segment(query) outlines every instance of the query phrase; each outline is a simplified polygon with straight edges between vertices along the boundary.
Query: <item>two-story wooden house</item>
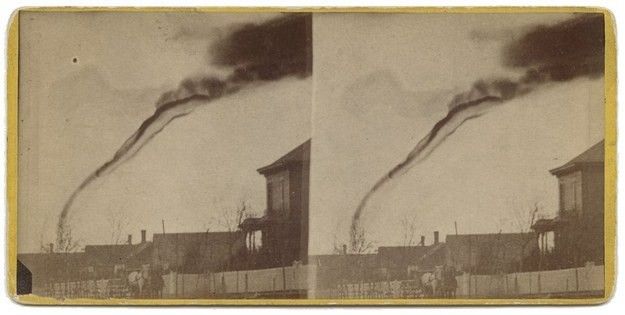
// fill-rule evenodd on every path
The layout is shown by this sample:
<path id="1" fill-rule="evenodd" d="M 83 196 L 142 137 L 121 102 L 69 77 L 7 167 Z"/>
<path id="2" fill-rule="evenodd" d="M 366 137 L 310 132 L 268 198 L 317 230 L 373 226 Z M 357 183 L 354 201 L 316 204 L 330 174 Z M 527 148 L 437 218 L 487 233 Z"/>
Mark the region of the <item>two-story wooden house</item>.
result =
<path id="1" fill-rule="evenodd" d="M 601 141 L 567 163 L 549 171 L 558 178 L 559 190 L 559 208 L 557 218 L 538 220 L 532 228 L 539 233 L 539 242 L 544 251 L 548 247 L 544 237 L 553 237 L 553 248 L 551 262 L 558 267 L 580 266 L 588 262 L 603 264 L 604 260 L 604 141 Z"/>
<path id="2" fill-rule="evenodd" d="M 247 235 L 247 245 L 252 268 L 262 268 L 291 265 L 296 261 L 306 263 L 308 251 L 308 215 L 310 160 L 310 153 L 311 139 L 305 142 L 267 166 L 261 167 L 257 171 L 266 178 L 266 193 L 267 205 L 264 215 L 260 218 L 248 218 L 239 226 Z"/>

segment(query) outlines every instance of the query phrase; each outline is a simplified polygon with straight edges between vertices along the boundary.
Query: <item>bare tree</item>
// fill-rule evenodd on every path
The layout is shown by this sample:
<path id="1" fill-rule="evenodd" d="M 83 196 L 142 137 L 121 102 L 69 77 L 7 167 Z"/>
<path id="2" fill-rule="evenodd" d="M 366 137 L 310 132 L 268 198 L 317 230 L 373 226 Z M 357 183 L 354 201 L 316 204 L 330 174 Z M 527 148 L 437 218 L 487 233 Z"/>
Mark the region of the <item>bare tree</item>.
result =
<path id="1" fill-rule="evenodd" d="M 360 224 L 352 225 L 347 235 L 347 239 L 339 236 L 343 226 L 338 222 L 333 237 L 332 252 L 335 254 L 342 254 L 346 253 L 351 254 L 366 254 L 374 248 L 374 243 L 370 241 L 364 228 Z"/>
<path id="2" fill-rule="evenodd" d="M 66 253 L 70 253 L 78 251 L 81 249 L 81 241 L 74 238 L 71 227 L 68 223 L 61 228 L 59 228 L 57 232 L 56 247 L 54 250 L 55 252 Z"/>
<path id="3" fill-rule="evenodd" d="M 43 240 L 45 239 L 44 234 L 44 233 L 46 229 L 46 223 L 50 221 L 49 218 L 49 214 L 47 214 L 44 218 L 44 220 L 39 231 L 40 232 L 39 237 L 39 245 L 40 249 L 39 249 L 41 253 L 49 253 L 53 252 L 53 250 L 54 242 L 49 242 L 47 243 Z"/>
<path id="4" fill-rule="evenodd" d="M 537 218 L 540 211 L 539 204 L 538 202 L 535 202 L 533 207 L 528 209 L 526 208 L 515 208 L 514 217 L 511 223 L 515 231 L 522 233 L 526 233 L 530 231 Z"/>
<path id="5" fill-rule="evenodd" d="M 418 217 L 414 216 L 405 215 L 400 222 L 401 229 L 402 235 L 401 234 L 402 239 L 401 242 L 402 246 L 413 246 L 417 244 L 417 235 Z"/>
<path id="6" fill-rule="evenodd" d="M 239 225 L 247 218 L 254 216 L 252 208 L 248 201 L 242 198 L 235 206 L 222 208 L 222 211 L 216 215 L 213 219 L 218 228 L 226 231 L 231 232 L 238 230 Z"/>
<path id="7" fill-rule="evenodd" d="M 539 203 L 535 202 L 533 208 L 521 208 L 519 207 L 515 208 L 514 218 L 511 223 L 515 231 L 519 233 L 525 234 L 530 232 L 539 214 L 540 210 Z M 524 258 L 526 251 L 528 247 L 531 243 L 537 241 L 533 238 L 529 238 L 521 237 L 518 241 L 518 246 L 520 260 L 519 265 L 520 272 L 524 270 Z"/>
<path id="8" fill-rule="evenodd" d="M 341 225 L 338 221 L 337 223 L 333 234 L 333 251 L 332 249 L 333 254 L 344 254 L 347 250 L 347 246 L 343 239 L 340 240 L 338 235 L 340 234 L 341 229 Z"/>
<path id="9" fill-rule="evenodd" d="M 215 226 L 215 230 L 218 230 L 230 232 L 236 232 L 240 231 L 239 226 L 244 220 L 255 216 L 253 209 L 248 200 L 242 198 L 233 206 L 223 207 L 219 213 L 211 219 L 211 225 Z M 238 253 L 236 251 L 234 246 L 236 243 L 236 239 L 228 239 L 226 246 L 227 246 L 230 254 L 230 258 L 226 263 L 226 269 L 231 270 L 233 266 L 233 260 Z M 208 233 L 210 229 L 207 227 L 206 232 Z"/>
<path id="10" fill-rule="evenodd" d="M 111 215 L 107 219 L 109 224 L 110 232 L 110 240 L 111 244 L 116 244 L 114 245 L 120 244 L 123 240 L 123 235 L 127 228 L 129 224 L 129 220 L 126 214 L 122 211 L 111 212 Z"/>
<path id="11" fill-rule="evenodd" d="M 368 239 L 367 232 L 361 224 L 354 224 L 350 229 L 350 243 L 348 249 L 350 253 L 355 254 L 364 254 L 370 252 L 374 247 L 374 243 Z"/>

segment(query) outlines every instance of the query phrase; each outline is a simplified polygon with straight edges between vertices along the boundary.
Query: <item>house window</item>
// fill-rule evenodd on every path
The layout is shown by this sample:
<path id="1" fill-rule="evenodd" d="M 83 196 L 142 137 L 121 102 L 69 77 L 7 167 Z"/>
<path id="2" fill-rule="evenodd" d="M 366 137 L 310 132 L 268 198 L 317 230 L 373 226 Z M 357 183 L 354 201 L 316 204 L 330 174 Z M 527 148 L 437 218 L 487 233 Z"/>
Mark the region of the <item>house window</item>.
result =
<path id="1" fill-rule="evenodd" d="M 268 178 L 268 187 L 269 193 L 270 209 L 275 213 L 286 214 L 289 208 L 289 189 L 288 174 L 285 170 L 284 172 L 278 173 Z"/>
<path id="2" fill-rule="evenodd" d="M 582 211 L 582 189 L 581 177 L 579 173 L 574 173 L 566 176 L 563 176 L 560 180 L 560 187 L 561 209 L 564 212 Z"/>

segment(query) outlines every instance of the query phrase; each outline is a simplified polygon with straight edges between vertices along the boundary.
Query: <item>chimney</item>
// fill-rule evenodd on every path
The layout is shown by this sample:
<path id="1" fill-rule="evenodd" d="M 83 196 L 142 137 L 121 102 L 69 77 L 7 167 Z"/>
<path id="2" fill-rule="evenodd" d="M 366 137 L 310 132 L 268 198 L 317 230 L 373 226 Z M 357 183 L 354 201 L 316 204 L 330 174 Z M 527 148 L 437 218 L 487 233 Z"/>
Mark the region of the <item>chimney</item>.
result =
<path id="1" fill-rule="evenodd" d="M 344 243 L 342 247 L 343 251 L 343 254 L 346 255 L 347 253 L 347 245 L 345 244 Z"/>
<path id="2" fill-rule="evenodd" d="M 421 246 L 425 246 L 425 236 L 421 235 L 421 239 L 420 244 Z"/>
<path id="3" fill-rule="evenodd" d="M 49 252 L 52 253 L 54 252 L 54 245 L 53 243 L 49 243 Z"/>
<path id="4" fill-rule="evenodd" d="M 434 245 L 437 245 L 439 242 L 439 231 L 434 231 Z"/>
<path id="5" fill-rule="evenodd" d="M 141 230 L 141 243 L 145 243 L 146 241 L 146 230 Z"/>
<path id="6" fill-rule="evenodd" d="M 128 245 L 132 245 L 132 234 L 128 234 L 127 243 Z"/>

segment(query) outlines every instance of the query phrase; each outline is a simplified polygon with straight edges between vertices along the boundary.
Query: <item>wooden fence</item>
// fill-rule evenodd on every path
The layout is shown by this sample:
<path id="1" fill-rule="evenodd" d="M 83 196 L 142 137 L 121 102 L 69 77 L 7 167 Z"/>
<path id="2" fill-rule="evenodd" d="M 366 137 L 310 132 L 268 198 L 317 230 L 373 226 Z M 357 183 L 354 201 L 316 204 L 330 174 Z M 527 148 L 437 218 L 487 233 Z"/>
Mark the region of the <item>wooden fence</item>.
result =
<path id="1" fill-rule="evenodd" d="M 200 274 L 180 274 L 173 272 L 164 276 L 163 298 L 201 298 L 246 297 L 250 298 L 259 297 L 302 297 L 308 289 L 308 278 L 310 270 L 309 266 L 301 265 L 266 269 L 236 271 Z"/>
<path id="2" fill-rule="evenodd" d="M 546 271 L 527 272 L 496 275 L 473 275 L 466 273 L 456 277 L 457 283 L 456 298 L 490 298 L 559 297 L 598 296 L 603 295 L 604 285 L 604 266 L 589 265 L 585 267 Z M 395 281 L 367 282 L 344 284 L 337 284 L 334 288 L 321 290 L 310 290 L 308 298 L 337 298 L 360 299 L 395 298 L 432 298 L 424 292 L 419 280 L 397 280 Z"/>
<path id="3" fill-rule="evenodd" d="M 599 266 L 589 265 L 585 267 L 557 270 L 515 273 L 499 275 L 475 275 L 465 274 L 457 277 L 458 287 L 456 294 L 459 297 L 479 298 L 482 297 L 491 297 L 540 296 L 560 295 L 567 296 L 573 296 L 581 294 L 601 294 L 604 289 L 604 266 Z"/>

